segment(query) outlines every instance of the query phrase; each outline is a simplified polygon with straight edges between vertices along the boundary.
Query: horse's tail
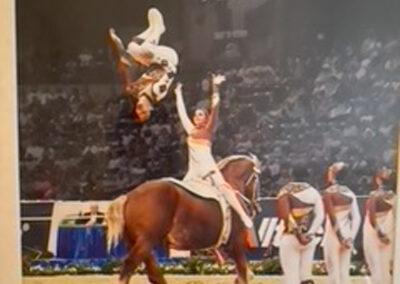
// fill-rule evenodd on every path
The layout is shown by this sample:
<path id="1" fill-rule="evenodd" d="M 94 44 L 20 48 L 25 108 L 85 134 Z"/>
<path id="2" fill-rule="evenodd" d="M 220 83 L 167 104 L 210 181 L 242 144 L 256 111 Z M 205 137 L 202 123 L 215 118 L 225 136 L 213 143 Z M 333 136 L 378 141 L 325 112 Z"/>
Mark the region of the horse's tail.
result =
<path id="1" fill-rule="evenodd" d="M 111 202 L 106 213 L 105 217 L 108 229 L 107 232 L 107 246 L 109 253 L 113 246 L 117 244 L 117 242 L 121 239 L 124 229 L 125 222 L 123 213 L 124 205 L 127 200 L 127 195 L 122 195 Z"/>

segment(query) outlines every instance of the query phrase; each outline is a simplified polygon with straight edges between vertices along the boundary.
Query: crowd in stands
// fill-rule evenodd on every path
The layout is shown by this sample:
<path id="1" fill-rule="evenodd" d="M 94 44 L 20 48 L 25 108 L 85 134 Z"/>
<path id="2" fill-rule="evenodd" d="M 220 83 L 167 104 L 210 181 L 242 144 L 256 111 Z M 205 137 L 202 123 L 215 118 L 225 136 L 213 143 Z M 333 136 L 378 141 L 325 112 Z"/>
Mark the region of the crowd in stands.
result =
<path id="1" fill-rule="evenodd" d="M 359 42 L 345 45 L 319 57 L 307 56 L 290 58 L 280 67 L 271 66 L 268 62 L 243 62 L 238 66 L 226 68 L 219 66 L 215 69 L 227 76 L 227 81 L 221 91 L 221 113 L 213 150 L 216 160 L 232 154 L 253 152 L 262 160 L 262 196 L 274 196 L 282 185 L 290 179 L 290 168 L 297 163 L 306 164 L 311 174 L 310 183 L 320 188 L 323 184 L 323 172 L 330 163 L 339 160 L 349 163 L 351 168 L 348 184 L 357 194 L 367 194 L 371 188 L 371 176 L 377 168 L 384 166 L 394 167 L 397 126 L 400 116 L 400 40 L 384 40 L 368 37 Z M 134 124 L 130 116 L 129 102 L 120 95 L 119 87 L 114 84 L 88 84 L 64 85 L 19 85 L 19 103 L 21 199 L 107 199 L 123 192 L 149 179 L 167 176 L 182 177 L 186 169 L 186 156 L 185 137 L 176 113 L 174 97 L 171 93 L 157 108 L 149 122 L 142 126 Z M 184 93 L 188 103 L 194 107 L 199 100 L 206 98 L 200 78 L 184 76 Z M 93 57 L 84 56 L 80 60 L 89 66 L 93 64 Z"/>

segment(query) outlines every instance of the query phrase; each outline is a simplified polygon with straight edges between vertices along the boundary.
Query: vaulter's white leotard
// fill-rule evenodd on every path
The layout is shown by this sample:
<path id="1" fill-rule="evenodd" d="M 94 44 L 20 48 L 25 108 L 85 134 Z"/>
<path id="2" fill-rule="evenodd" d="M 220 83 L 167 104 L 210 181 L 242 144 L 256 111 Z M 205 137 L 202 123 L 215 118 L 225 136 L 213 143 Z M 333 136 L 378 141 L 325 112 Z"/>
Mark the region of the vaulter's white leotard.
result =
<path id="1" fill-rule="evenodd" d="M 218 108 L 220 99 L 218 92 L 213 92 L 211 100 L 211 106 L 206 124 L 201 127 L 194 126 L 190 120 L 187 114 L 182 95 L 182 93 L 177 93 L 176 98 L 178 113 L 183 126 L 188 136 L 187 138 L 189 167 L 184 180 L 195 179 L 204 179 L 207 175 L 212 179 L 216 186 L 224 195 L 227 201 L 240 216 L 244 224 L 248 227 L 252 227 L 252 221 L 247 215 L 237 199 L 233 189 L 231 187 L 225 180 L 218 167 L 212 155 L 212 142 L 211 142 L 218 114 Z"/>

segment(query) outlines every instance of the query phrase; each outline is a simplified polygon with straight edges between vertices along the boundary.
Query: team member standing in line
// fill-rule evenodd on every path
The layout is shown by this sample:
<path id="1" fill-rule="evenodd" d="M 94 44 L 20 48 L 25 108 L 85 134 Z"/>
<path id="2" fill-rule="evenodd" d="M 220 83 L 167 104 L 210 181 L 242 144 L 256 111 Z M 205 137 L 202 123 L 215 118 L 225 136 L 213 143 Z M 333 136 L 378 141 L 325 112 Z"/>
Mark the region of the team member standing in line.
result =
<path id="1" fill-rule="evenodd" d="M 361 219 L 357 200 L 355 194 L 346 186 L 342 184 L 347 174 L 347 166 L 342 162 L 337 162 L 330 166 L 327 171 L 327 181 L 328 187 L 323 194 L 323 200 L 327 217 L 325 224 L 324 258 L 327 266 L 328 274 L 329 284 L 346 284 L 350 283 L 349 274 L 351 255 L 354 240 L 360 227 Z"/>
<path id="2" fill-rule="evenodd" d="M 277 214 L 280 219 L 280 225 L 283 226 L 283 232 L 279 241 L 280 253 L 280 259 L 284 274 L 284 284 L 312 284 L 315 282 L 311 278 L 312 264 L 315 250 L 318 240 L 315 236 L 317 230 L 321 227 L 324 217 L 324 212 L 322 199 L 318 191 L 309 184 L 305 182 L 308 176 L 308 172 L 305 166 L 298 166 L 293 169 L 292 174 L 294 181 L 284 186 L 280 191 L 277 198 Z"/>
<path id="3" fill-rule="evenodd" d="M 372 284 L 392 284 L 392 278 L 390 273 L 393 256 L 393 244 L 395 217 L 394 214 L 395 201 L 396 197 L 393 191 L 384 189 L 384 184 L 390 177 L 391 171 L 387 169 L 383 169 L 378 171 L 374 178 L 374 187 L 366 202 L 365 219 L 363 227 L 363 240 L 364 254 L 371 274 Z"/>

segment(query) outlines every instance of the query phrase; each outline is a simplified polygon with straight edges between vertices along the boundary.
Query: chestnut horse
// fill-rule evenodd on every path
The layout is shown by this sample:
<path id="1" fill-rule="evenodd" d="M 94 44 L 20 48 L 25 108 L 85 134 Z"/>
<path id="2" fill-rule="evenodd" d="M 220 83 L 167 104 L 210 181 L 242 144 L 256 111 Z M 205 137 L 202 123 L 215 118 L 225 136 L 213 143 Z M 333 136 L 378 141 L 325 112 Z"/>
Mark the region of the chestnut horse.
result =
<path id="1" fill-rule="evenodd" d="M 119 283 L 128 284 L 134 269 L 144 261 L 149 281 L 154 284 L 167 283 L 159 271 L 152 252 L 156 245 L 161 245 L 178 250 L 201 250 L 215 247 L 219 239 L 222 226 L 222 215 L 219 204 L 215 200 L 199 198 L 178 186 L 170 181 L 161 179 L 147 182 L 142 184 L 125 195 L 120 196 L 111 203 L 106 214 L 108 229 L 107 237 L 109 249 L 123 236 L 127 246 L 127 254 L 123 261 L 120 271 Z M 248 204 L 252 215 L 259 209 L 256 200 L 259 183 L 258 177 L 260 164 L 257 158 L 253 155 L 248 156 L 239 155 L 229 157 L 219 163 L 219 167 L 225 179 Z M 245 236 L 246 230 L 239 217 L 232 209 L 232 230 L 227 244 L 222 246 L 224 250 L 235 262 L 237 273 L 236 283 L 247 283 L 247 262 L 245 256 Z"/>

